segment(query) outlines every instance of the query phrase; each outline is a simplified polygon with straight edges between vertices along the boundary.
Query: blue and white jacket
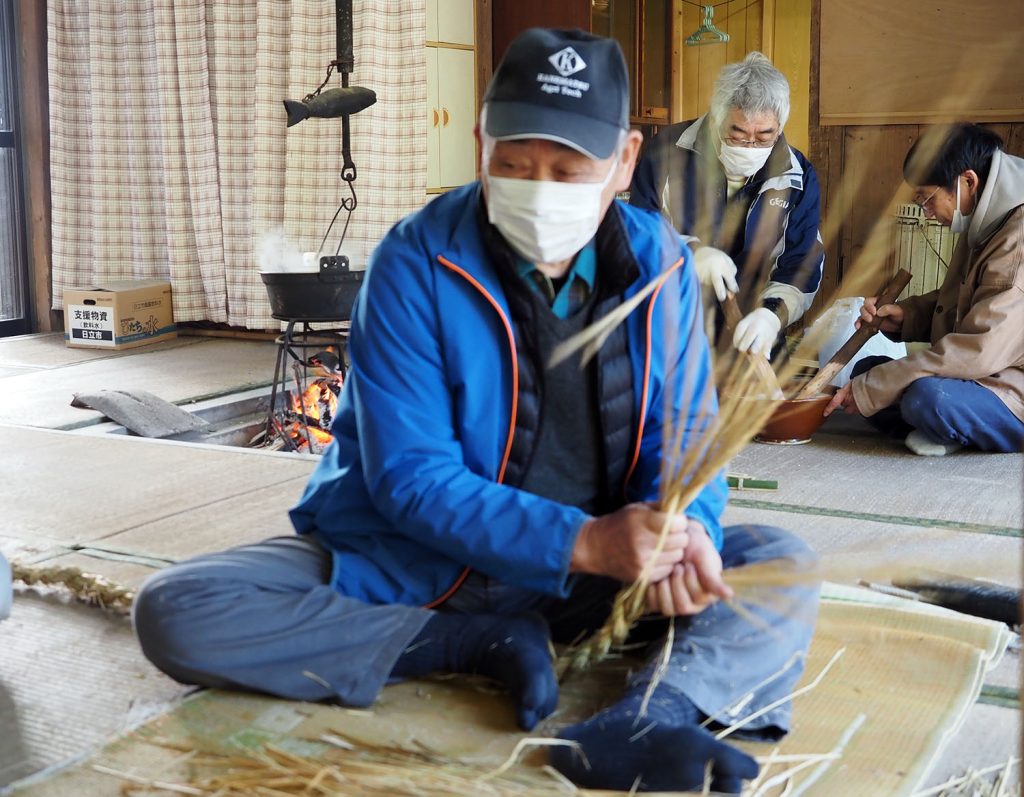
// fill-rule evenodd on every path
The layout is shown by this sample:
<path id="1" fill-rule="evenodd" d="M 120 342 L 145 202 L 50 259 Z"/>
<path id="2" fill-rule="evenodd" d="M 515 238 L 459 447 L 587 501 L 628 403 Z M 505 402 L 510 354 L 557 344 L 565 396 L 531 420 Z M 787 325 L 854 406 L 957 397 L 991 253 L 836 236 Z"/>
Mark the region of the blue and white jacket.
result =
<path id="1" fill-rule="evenodd" d="M 583 511 L 523 491 L 505 483 L 520 402 L 520 368 L 515 327 L 500 276 L 483 239 L 478 182 L 442 195 L 395 226 L 375 250 L 353 312 L 349 351 L 351 365 L 332 428 L 333 437 L 291 517 L 298 533 L 313 535 L 333 553 L 333 586 L 342 593 L 368 602 L 436 606 L 451 596 L 472 569 L 517 586 L 559 596 L 568 595 L 570 556 L 578 531 L 588 517 Z M 655 280 L 655 287 L 624 323 L 623 348 L 632 376 L 632 433 L 619 502 L 657 500 L 663 456 L 661 441 L 667 391 L 691 435 L 717 411 L 707 340 L 701 326 L 699 291 L 687 246 L 659 215 L 614 202 L 597 235 L 617 239 L 636 278 L 622 293 L 625 300 Z M 702 523 L 720 549 L 726 489 L 721 473 L 687 508 L 687 514 Z M 598 252 L 598 281 L 605 266 Z"/>
<path id="2" fill-rule="evenodd" d="M 737 264 L 740 282 L 756 280 L 762 299 L 779 298 L 784 302 L 790 323 L 803 315 L 812 303 L 820 284 L 824 261 L 824 249 L 820 235 L 820 191 L 816 173 L 810 162 L 781 135 L 763 168 L 729 198 L 726 178 L 715 149 L 712 128 L 707 116 L 667 127 L 654 136 L 636 169 L 630 191 L 630 204 L 664 213 L 683 236 L 726 251 Z"/>

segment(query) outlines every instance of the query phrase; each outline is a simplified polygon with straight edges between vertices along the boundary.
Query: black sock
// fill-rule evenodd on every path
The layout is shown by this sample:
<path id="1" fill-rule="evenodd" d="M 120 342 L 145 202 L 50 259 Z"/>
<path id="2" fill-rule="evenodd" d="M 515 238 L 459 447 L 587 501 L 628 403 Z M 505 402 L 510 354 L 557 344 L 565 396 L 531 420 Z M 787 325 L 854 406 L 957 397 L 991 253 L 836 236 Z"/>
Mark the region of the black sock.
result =
<path id="1" fill-rule="evenodd" d="M 703 787 L 707 763 L 711 763 L 711 788 L 719 792 L 738 793 L 742 787 L 742 780 L 757 777 L 758 764 L 743 752 L 715 739 L 711 733 L 698 726 L 703 716 L 686 695 L 662 683 L 655 689 L 644 716 L 639 716 L 646 687 L 633 688 L 617 703 L 585 721 L 564 729 L 557 736 L 579 743 L 579 751 L 569 746 L 551 748 L 550 761 L 558 770 L 583 787 L 628 791 L 639 781 L 639 791 L 697 791 Z"/>
<path id="2" fill-rule="evenodd" d="M 536 615 L 503 616 L 499 615 L 473 615 L 437 612 L 398 659 L 391 674 L 403 678 L 416 677 L 433 673 L 470 673 L 484 675 L 500 682 L 511 692 L 516 703 L 519 727 L 530 730 L 557 707 L 558 691 L 550 654 L 548 629 L 544 620 Z"/>

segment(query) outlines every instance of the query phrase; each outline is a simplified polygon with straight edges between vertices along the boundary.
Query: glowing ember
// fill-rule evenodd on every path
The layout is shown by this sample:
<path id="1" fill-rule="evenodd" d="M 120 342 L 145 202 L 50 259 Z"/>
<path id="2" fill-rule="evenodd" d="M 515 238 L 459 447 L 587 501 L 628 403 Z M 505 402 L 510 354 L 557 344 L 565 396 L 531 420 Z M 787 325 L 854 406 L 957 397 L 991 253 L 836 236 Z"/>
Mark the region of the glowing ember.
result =
<path id="1" fill-rule="evenodd" d="M 288 394 L 288 406 L 283 415 L 283 420 L 277 432 L 286 434 L 291 442 L 283 447 L 308 453 L 311 440 L 313 444 L 312 453 L 319 453 L 333 438 L 329 431 L 336 412 L 342 381 L 341 376 L 319 377 L 312 382 L 302 394 Z"/>

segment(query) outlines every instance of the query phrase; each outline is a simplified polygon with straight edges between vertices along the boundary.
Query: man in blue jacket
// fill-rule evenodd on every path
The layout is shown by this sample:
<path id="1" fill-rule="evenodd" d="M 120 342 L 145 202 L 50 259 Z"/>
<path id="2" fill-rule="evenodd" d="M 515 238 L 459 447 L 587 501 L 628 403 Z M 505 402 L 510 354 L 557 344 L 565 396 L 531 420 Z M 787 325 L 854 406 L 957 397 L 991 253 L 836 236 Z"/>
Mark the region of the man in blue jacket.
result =
<path id="1" fill-rule="evenodd" d="M 820 285 L 824 253 L 819 231 L 820 211 L 819 186 L 814 168 L 800 152 L 788 144 L 782 132 L 790 111 L 788 80 L 760 53 L 752 52 L 741 62 L 724 66 L 716 82 L 708 115 L 664 128 L 651 142 L 637 168 L 630 191 L 630 202 L 636 206 L 664 212 L 694 251 L 697 275 L 721 302 L 728 292 L 748 294 L 759 305 L 741 320 L 732 336 L 736 349 L 769 355 L 785 328 L 808 310 Z"/>
<path id="2" fill-rule="evenodd" d="M 664 642 L 670 621 L 677 624 L 669 664 L 642 721 L 639 710 L 661 650 L 633 677 L 622 699 L 591 720 L 560 730 L 560 736 L 577 741 L 588 762 L 558 748 L 551 762 L 584 786 L 681 790 L 702 784 L 709 763 L 716 788 L 735 791 L 758 771 L 754 760 L 699 727 L 710 714 L 731 722 L 791 692 L 812 630 L 816 590 L 795 588 L 792 597 L 809 612 L 782 615 L 756 609 L 762 621 L 754 626 L 724 605 L 723 567 L 775 558 L 807 560 L 804 544 L 777 528 L 720 528 L 726 492 L 721 476 L 706 486 L 682 516 L 668 518 L 656 508 L 664 426 L 681 422 L 691 441 L 716 407 L 690 252 L 660 215 L 612 201 L 629 184 L 640 141 L 628 128 L 628 77 L 618 44 L 586 33 L 532 29 L 514 41 L 490 84 L 481 116 L 482 180 L 439 197 L 392 229 L 375 251 L 353 313 L 349 370 L 329 445 L 291 517 L 299 534 L 180 563 L 150 578 L 136 599 L 134 621 L 144 652 L 157 666 L 181 682 L 257 690 L 288 698 L 370 705 L 387 681 L 442 672 L 482 674 L 508 687 L 521 729 L 531 729 L 555 709 L 559 697 L 549 643 L 571 641 L 603 624 L 615 593 L 652 561 L 645 637 Z M 655 288 L 586 365 L 578 354 L 551 366 L 553 348 L 654 282 Z M 745 728 L 756 738 L 777 738 L 788 729 L 789 707 L 781 706 L 759 716 Z M 658 550 L 659 532 L 670 522 L 666 543 Z"/>

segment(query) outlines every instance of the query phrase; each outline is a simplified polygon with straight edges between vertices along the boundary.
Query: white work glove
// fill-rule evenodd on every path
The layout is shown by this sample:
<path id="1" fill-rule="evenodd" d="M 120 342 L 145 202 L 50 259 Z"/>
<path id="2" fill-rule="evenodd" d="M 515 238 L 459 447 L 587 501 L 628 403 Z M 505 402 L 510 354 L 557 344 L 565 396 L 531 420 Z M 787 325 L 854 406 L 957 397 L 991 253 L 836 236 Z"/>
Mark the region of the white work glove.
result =
<path id="1" fill-rule="evenodd" d="M 695 250 L 694 257 L 696 271 L 701 284 L 713 288 L 719 301 L 725 301 L 728 292 L 737 293 L 738 289 L 736 278 L 737 268 L 730 256 L 721 250 L 712 247 L 704 246 Z"/>
<path id="2" fill-rule="evenodd" d="M 766 308 L 759 308 L 748 314 L 737 324 L 734 335 L 733 344 L 738 351 L 754 354 L 760 354 L 770 359 L 771 350 L 781 329 L 781 320 L 777 314 Z"/>

